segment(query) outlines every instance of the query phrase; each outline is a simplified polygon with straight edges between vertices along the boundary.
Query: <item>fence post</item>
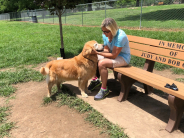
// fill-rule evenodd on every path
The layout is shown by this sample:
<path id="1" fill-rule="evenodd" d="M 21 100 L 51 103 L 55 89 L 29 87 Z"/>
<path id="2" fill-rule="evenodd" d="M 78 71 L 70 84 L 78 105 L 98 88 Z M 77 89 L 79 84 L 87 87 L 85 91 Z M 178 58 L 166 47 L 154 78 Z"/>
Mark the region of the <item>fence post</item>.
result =
<path id="1" fill-rule="evenodd" d="M 82 8 L 82 27 L 83 25 L 83 6 Z"/>
<path id="2" fill-rule="evenodd" d="M 105 19 L 106 17 L 106 0 L 105 2 Z"/>
<path id="3" fill-rule="evenodd" d="M 44 22 L 44 17 L 45 15 L 43 10 L 42 9 L 43 17 L 43 24 Z"/>
<path id="4" fill-rule="evenodd" d="M 142 0 L 141 1 L 141 8 L 140 21 L 140 25 L 139 29 L 141 29 L 141 25 L 142 13 Z"/>
<path id="5" fill-rule="evenodd" d="M 65 10 L 65 25 L 66 23 L 66 8 Z"/>

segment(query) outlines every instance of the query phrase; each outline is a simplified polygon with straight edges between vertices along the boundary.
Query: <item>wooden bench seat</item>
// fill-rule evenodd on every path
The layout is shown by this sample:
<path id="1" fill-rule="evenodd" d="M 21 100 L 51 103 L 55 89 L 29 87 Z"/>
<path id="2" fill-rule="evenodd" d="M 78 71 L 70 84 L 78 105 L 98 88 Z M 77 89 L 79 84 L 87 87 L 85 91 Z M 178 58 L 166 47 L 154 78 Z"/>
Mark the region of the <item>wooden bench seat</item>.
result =
<path id="1" fill-rule="evenodd" d="M 184 84 L 177 81 L 172 80 L 156 74 L 143 70 L 142 69 L 131 66 L 129 67 L 120 68 L 116 68 L 113 70 L 122 74 L 130 77 L 131 78 L 135 79 L 135 80 L 143 83 L 153 87 L 169 94 L 173 95 L 182 99 L 184 99 Z M 170 84 L 174 83 L 178 87 L 178 91 L 175 91 L 171 89 L 164 87 L 166 84 L 166 83 Z"/>
<path id="2" fill-rule="evenodd" d="M 171 132 L 174 130 L 178 129 L 179 124 L 184 111 L 184 83 L 179 82 L 159 75 L 153 73 L 154 66 L 155 62 L 157 62 L 168 65 L 178 68 L 184 69 L 184 44 L 166 41 L 147 38 L 135 36 L 128 35 L 129 42 L 130 46 L 131 54 L 132 55 L 143 58 L 145 59 L 145 63 L 143 67 L 143 69 L 135 67 L 130 65 L 126 67 L 121 67 L 115 68 L 113 69 L 115 77 L 116 78 L 118 79 L 121 84 L 121 89 L 120 94 L 118 97 L 118 101 L 123 101 L 127 99 L 130 89 L 135 82 L 137 81 L 143 83 L 144 87 L 145 93 L 148 94 L 153 92 L 153 88 L 157 89 L 169 94 L 168 99 L 169 106 L 171 111 L 170 113 L 170 117 L 167 125 L 165 129 L 169 132 Z M 167 83 L 171 85 L 174 83 L 177 87 L 179 91 L 175 91 L 169 88 L 164 87 Z"/>

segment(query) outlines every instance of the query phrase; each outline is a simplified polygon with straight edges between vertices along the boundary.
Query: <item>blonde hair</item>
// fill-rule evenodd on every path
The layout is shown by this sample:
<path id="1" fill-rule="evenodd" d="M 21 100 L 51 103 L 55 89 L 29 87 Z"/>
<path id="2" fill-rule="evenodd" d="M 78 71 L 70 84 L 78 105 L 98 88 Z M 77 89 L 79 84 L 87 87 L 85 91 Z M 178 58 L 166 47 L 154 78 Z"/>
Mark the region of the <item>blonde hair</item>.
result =
<path id="1" fill-rule="evenodd" d="M 111 31 L 112 35 L 115 36 L 119 28 L 118 28 L 117 24 L 114 19 L 110 18 L 106 18 L 102 21 L 101 28 L 104 27 Z"/>

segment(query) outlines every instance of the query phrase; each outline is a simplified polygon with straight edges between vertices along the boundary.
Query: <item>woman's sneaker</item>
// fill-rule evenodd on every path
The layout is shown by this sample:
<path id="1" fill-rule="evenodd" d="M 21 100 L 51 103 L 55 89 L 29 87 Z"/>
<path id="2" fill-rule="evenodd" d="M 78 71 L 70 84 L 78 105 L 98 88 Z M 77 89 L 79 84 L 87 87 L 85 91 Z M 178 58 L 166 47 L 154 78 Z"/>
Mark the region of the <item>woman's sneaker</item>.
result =
<path id="1" fill-rule="evenodd" d="M 91 81 L 90 85 L 88 86 L 88 90 L 89 90 L 93 91 L 96 87 L 100 86 L 102 83 L 98 78 L 96 81 Z"/>
<path id="2" fill-rule="evenodd" d="M 96 96 L 95 94 L 94 100 L 100 100 L 105 98 L 109 93 L 108 87 L 106 90 L 100 89 L 100 90 Z"/>

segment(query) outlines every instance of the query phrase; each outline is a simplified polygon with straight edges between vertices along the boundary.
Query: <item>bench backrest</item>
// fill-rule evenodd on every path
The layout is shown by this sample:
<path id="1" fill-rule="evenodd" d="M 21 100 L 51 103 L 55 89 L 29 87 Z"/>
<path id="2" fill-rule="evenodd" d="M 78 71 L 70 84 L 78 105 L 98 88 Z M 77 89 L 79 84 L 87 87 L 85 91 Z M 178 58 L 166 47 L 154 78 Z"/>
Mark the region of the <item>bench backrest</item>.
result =
<path id="1" fill-rule="evenodd" d="M 133 55 L 150 60 L 158 62 L 172 66 L 179 68 L 184 69 L 184 44 L 167 41 L 158 40 L 149 38 L 140 37 L 136 36 L 127 35 L 129 40 L 129 43 L 131 51 L 131 55 Z"/>

